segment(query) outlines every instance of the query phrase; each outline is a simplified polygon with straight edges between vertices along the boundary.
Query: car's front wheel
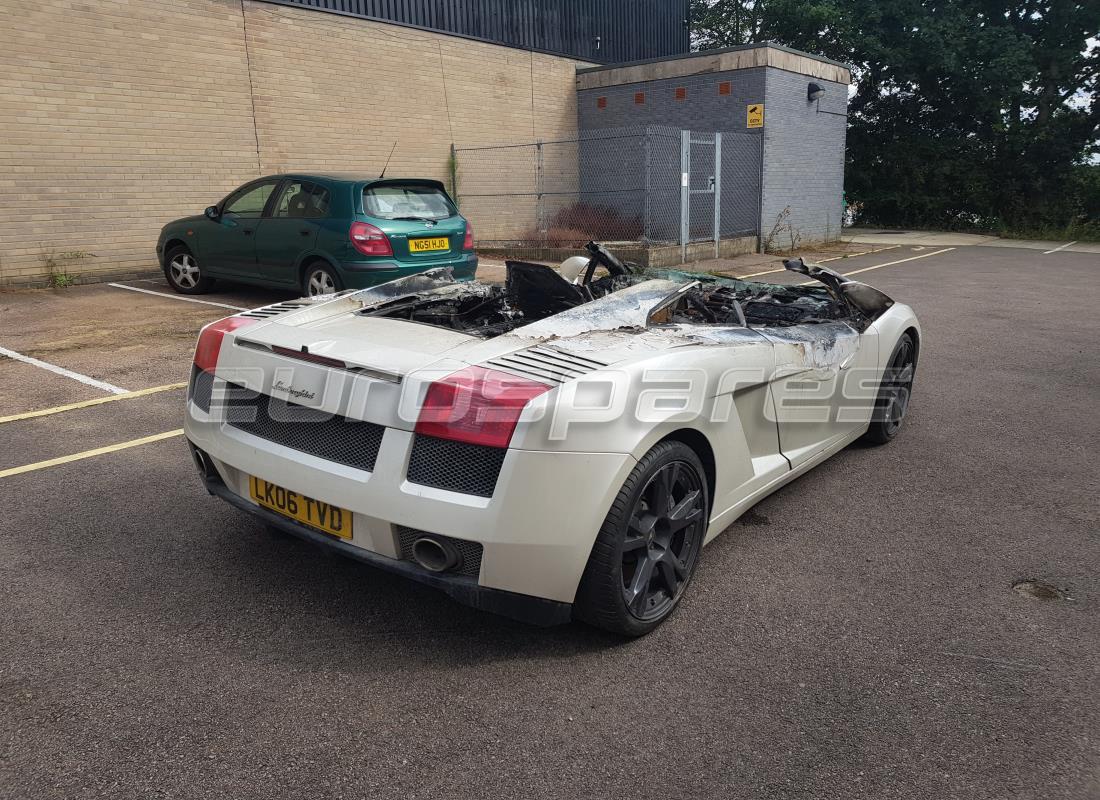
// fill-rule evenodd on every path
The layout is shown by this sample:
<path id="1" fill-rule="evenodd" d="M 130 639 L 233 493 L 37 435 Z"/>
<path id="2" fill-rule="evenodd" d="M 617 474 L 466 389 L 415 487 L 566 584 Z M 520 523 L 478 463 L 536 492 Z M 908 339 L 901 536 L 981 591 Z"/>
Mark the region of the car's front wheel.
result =
<path id="1" fill-rule="evenodd" d="M 314 297 L 337 292 L 343 288 L 339 277 L 330 266 L 318 263 L 308 267 L 305 272 L 304 289 L 306 296 Z"/>
<path id="2" fill-rule="evenodd" d="M 186 246 L 177 246 L 169 251 L 166 256 L 165 267 L 165 275 L 168 282 L 175 291 L 185 294 L 200 294 L 209 291 L 214 282 L 212 278 L 206 277 L 197 259 Z"/>
<path id="3" fill-rule="evenodd" d="M 707 529 L 709 505 L 708 487 L 703 466 L 695 452 L 683 442 L 667 440 L 656 445 L 639 461 L 621 488 L 599 532 L 577 594 L 573 612 L 580 619 L 608 631 L 629 636 L 642 636 L 656 627 L 673 612 L 691 580 Z"/>
<path id="4" fill-rule="evenodd" d="M 900 429 L 908 408 L 915 376 L 916 358 L 915 342 L 910 334 L 906 333 L 901 336 L 891 355 L 891 359 L 883 374 L 878 395 L 868 430 L 864 435 L 863 440 L 868 443 L 877 445 L 887 443 L 896 437 Z"/>

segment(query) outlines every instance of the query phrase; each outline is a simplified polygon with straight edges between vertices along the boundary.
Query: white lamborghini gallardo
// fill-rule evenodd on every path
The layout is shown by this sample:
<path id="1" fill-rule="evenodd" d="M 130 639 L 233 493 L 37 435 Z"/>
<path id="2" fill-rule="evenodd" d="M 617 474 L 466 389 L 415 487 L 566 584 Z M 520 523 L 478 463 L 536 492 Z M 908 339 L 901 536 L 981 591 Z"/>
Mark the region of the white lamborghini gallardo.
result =
<path id="1" fill-rule="evenodd" d="M 645 270 L 623 263 L 599 245 L 589 244 L 586 255 L 554 267 L 511 261 L 505 286 L 455 282 L 446 269 L 423 273 L 372 288 L 267 306 L 211 323 L 200 333 L 188 395 L 186 434 L 207 490 L 272 526 L 374 565 L 438 587 L 463 603 L 544 625 L 576 618 L 625 635 L 643 635 L 669 616 L 687 588 L 704 545 L 761 498 L 861 437 L 880 444 L 896 436 L 908 406 L 922 333 L 911 308 L 824 268 L 789 260 L 786 267 L 810 279 L 799 285 L 762 284 L 693 273 Z"/>

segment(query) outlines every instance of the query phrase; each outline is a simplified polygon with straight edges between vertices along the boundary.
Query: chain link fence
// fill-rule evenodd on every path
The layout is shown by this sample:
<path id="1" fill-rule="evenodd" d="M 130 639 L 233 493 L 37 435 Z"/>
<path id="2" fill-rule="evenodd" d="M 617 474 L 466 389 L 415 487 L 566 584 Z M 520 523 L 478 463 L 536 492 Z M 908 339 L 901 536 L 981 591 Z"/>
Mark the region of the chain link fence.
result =
<path id="1" fill-rule="evenodd" d="M 585 132 L 565 139 L 485 147 L 456 147 L 452 175 L 452 189 L 463 214 L 472 221 L 480 247 L 509 250 L 531 257 L 553 257 L 593 239 L 602 242 L 631 243 L 644 246 L 681 245 L 685 256 L 687 243 L 759 235 L 760 201 L 761 137 L 743 132 L 697 133 L 667 127 L 650 127 Z"/>

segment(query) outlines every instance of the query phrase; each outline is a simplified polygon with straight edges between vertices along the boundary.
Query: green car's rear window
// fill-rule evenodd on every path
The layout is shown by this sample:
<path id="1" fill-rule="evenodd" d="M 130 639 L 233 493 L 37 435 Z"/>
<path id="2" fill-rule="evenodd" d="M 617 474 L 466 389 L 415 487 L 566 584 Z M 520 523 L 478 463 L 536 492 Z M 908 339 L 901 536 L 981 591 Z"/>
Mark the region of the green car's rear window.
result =
<path id="1" fill-rule="evenodd" d="M 412 184 L 407 185 L 390 184 L 388 185 L 368 187 L 364 189 L 364 204 L 366 213 L 371 216 L 384 219 L 422 219 L 439 220 L 455 215 L 457 211 L 445 194 L 435 187 Z"/>

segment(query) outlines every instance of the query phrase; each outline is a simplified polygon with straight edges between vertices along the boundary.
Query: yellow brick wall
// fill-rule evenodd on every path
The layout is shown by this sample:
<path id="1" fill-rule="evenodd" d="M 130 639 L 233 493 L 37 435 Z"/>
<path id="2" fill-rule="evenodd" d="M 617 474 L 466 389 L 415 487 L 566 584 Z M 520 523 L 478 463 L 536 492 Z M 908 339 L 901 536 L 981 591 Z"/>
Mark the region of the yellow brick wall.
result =
<path id="1" fill-rule="evenodd" d="M 176 217 L 200 212 L 235 186 L 257 175 L 292 170 L 377 171 L 397 140 L 389 173 L 447 179 L 450 142 L 463 146 L 557 138 L 576 129 L 575 61 L 423 31 L 249 0 L 47 0 L 0 0 L 0 227 L 0 286 L 44 279 L 48 257 L 79 250 L 95 256 L 68 261 L 68 270 L 89 277 L 119 275 L 155 268 L 154 244 L 161 224 Z"/>

